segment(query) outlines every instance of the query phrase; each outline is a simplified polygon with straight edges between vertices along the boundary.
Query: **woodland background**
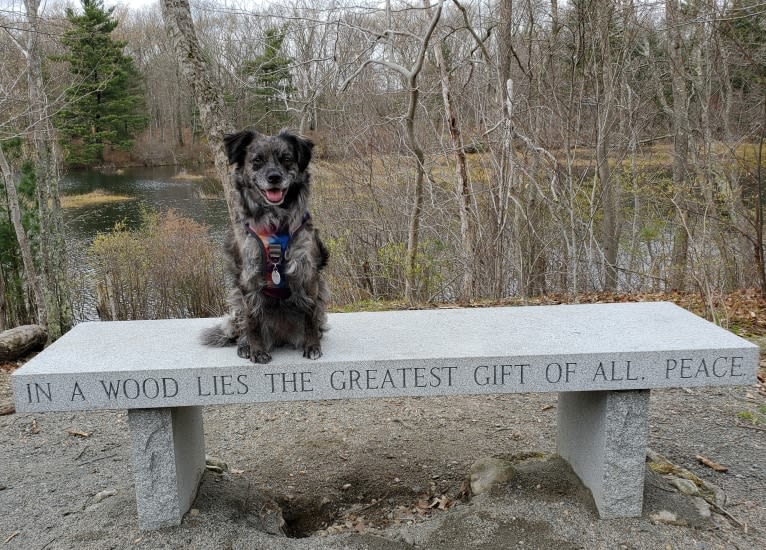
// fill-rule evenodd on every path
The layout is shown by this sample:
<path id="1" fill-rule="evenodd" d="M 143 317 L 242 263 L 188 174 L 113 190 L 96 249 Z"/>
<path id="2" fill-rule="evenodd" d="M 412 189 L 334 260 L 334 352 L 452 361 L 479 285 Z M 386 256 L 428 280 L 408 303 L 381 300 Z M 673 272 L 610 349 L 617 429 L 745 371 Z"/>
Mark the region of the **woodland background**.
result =
<path id="1" fill-rule="evenodd" d="M 683 292 L 694 294 L 712 316 L 733 292 L 766 297 L 763 222 L 766 119 L 766 3 L 761 0 L 622 1 L 606 0 L 315 1 L 237 2 L 166 0 L 142 9 L 110 8 L 95 0 L 66 4 L 30 0 L 2 3 L 0 14 L 0 159 L 4 186 L 0 202 L 0 328 L 31 322 L 47 325 L 53 338 L 71 326 L 77 299 L 69 274 L 58 184 L 65 170 L 165 164 L 206 167 L 222 181 L 225 197 L 231 192 L 220 142 L 224 133 L 251 126 L 265 133 L 292 127 L 316 141 L 312 212 L 331 250 L 330 283 L 336 308 L 454 302 L 573 300 L 597 292 L 628 294 Z M 95 240 L 88 257 L 103 319 L 218 314 L 224 309 L 219 247 L 195 222 L 156 212 L 138 232 L 120 228 Z"/>

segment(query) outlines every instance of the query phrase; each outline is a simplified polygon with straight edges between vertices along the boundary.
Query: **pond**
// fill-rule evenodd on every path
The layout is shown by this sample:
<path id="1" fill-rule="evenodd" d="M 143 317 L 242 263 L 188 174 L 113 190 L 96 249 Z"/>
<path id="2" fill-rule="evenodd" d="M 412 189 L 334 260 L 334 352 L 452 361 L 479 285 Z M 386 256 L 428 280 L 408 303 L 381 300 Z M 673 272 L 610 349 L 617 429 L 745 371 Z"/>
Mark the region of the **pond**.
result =
<path id="1" fill-rule="evenodd" d="M 110 231 L 117 222 L 124 222 L 128 228 L 137 227 L 141 222 L 143 209 L 148 209 L 160 212 L 171 209 L 184 216 L 209 226 L 212 234 L 217 237 L 225 233 L 228 223 L 227 208 L 218 180 L 199 174 L 192 174 L 175 167 L 154 167 L 150 168 L 128 168 L 118 173 L 108 174 L 90 171 L 70 173 L 63 178 L 61 184 L 62 201 L 91 193 L 101 193 L 126 196 L 128 200 L 109 202 L 97 199 L 79 206 L 65 208 L 63 213 L 68 240 L 83 246 L 89 245 L 98 233 Z"/>

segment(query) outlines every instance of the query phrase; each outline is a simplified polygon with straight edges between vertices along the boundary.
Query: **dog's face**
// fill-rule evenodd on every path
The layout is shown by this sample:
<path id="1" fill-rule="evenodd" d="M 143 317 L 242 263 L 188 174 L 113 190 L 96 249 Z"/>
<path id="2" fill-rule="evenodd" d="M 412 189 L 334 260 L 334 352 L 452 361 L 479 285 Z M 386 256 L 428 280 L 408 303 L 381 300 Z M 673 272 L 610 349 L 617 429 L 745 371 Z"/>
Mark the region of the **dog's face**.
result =
<path id="1" fill-rule="evenodd" d="M 283 130 L 277 136 L 264 136 L 254 131 L 246 130 L 238 133 L 225 136 L 224 142 L 229 161 L 237 167 L 237 187 L 243 198 L 251 208 L 257 205 L 264 207 L 278 207 L 289 202 L 308 181 L 304 173 L 311 159 L 312 150 L 314 145 L 311 141 Z"/>

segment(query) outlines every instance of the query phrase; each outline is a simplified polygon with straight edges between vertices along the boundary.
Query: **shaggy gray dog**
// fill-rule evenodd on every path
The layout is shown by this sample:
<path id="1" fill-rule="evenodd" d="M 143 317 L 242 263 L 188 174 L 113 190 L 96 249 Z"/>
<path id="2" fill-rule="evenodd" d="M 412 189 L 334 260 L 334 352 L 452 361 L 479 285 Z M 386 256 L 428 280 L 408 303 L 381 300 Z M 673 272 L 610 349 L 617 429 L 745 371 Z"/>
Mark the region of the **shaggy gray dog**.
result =
<path id="1" fill-rule="evenodd" d="M 304 357 L 317 360 L 322 354 L 320 341 L 325 325 L 328 293 L 320 272 L 328 261 L 328 252 L 320 239 L 307 210 L 310 176 L 307 170 L 314 145 L 311 141 L 284 130 L 275 136 L 264 136 L 250 129 L 224 137 L 229 162 L 235 165 L 235 184 L 238 195 L 237 223 L 225 242 L 227 282 L 231 288 L 230 303 L 231 311 L 222 324 L 206 330 L 201 337 L 204 344 L 215 346 L 223 346 L 236 343 L 238 355 L 257 363 L 267 363 L 272 359 L 269 353 L 275 346 L 290 345 L 302 348 Z"/>

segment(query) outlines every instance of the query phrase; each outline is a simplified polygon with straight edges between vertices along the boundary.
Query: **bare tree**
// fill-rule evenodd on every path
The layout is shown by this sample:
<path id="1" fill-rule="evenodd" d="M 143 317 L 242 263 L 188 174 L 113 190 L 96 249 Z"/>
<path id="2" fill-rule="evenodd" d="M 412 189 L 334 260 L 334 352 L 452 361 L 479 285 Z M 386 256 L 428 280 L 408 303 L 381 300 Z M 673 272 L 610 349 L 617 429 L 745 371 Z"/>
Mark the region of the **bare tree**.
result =
<path id="1" fill-rule="evenodd" d="M 425 57 L 433 34 L 441 16 L 443 0 L 441 0 L 433 11 L 427 28 L 424 34 L 418 38 L 418 49 L 412 65 L 408 68 L 398 63 L 385 59 L 367 59 L 341 86 L 342 91 L 368 66 L 378 64 L 399 74 L 404 82 L 408 93 L 408 104 L 404 120 L 405 131 L 408 147 L 416 159 L 414 189 L 408 231 L 405 270 L 405 301 L 414 302 L 416 270 L 420 224 L 424 199 L 425 155 L 415 130 L 416 111 L 418 107 L 420 92 L 418 78 L 423 68 Z M 393 34 L 393 30 L 386 30 L 381 37 Z"/>
<path id="2" fill-rule="evenodd" d="M 162 0 L 162 12 L 168 34 L 173 44 L 181 73 L 185 81 L 192 87 L 202 123 L 212 152 L 217 173 L 222 183 L 232 226 L 236 225 L 236 192 L 231 182 L 228 158 L 224 148 L 223 139 L 225 135 L 233 132 L 234 128 L 224 114 L 224 107 L 220 87 L 214 84 L 211 68 L 206 60 L 197 37 L 188 0 Z"/>
<path id="3" fill-rule="evenodd" d="M 474 246 L 475 232 L 474 221 L 475 217 L 472 206 L 472 191 L 468 177 L 466 162 L 466 155 L 459 122 L 452 98 L 452 87 L 449 74 L 450 70 L 442 52 L 443 44 L 435 44 L 434 50 L 436 61 L 439 69 L 444 107 L 451 146 L 455 159 L 456 185 L 456 193 L 461 229 L 461 240 L 464 259 L 464 272 L 459 299 L 467 302 L 473 297 L 474 275 L 476 268 Z"/>
<path id="4" fill-rule="evenodd" d="M 683 25 L 680 0 L 666 0 L 667 47 L 670 66 L 672 94 L 673 163 L 672 167 L 673 201 L 677 211 L 677 225 L 674 233 L 669 284 L 672 290 L 683 290 L 685 285 L 689 243 L 688 196 L 687 187 L 689 146 L 690 134 L 688 114 L 689 110 L 689 100 L 687 86 L 687 75 L 685 65 L 684 41 L 682 33 Z"/>

